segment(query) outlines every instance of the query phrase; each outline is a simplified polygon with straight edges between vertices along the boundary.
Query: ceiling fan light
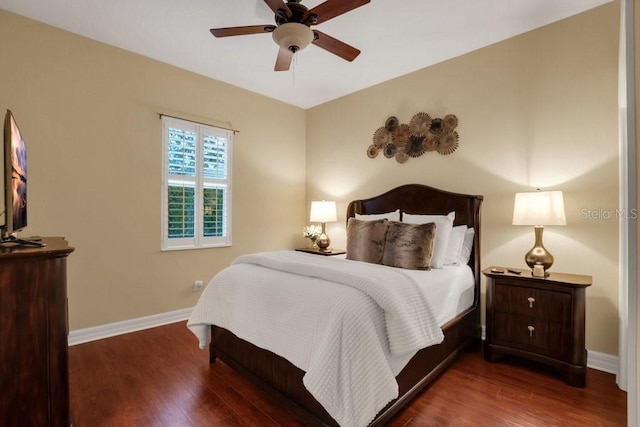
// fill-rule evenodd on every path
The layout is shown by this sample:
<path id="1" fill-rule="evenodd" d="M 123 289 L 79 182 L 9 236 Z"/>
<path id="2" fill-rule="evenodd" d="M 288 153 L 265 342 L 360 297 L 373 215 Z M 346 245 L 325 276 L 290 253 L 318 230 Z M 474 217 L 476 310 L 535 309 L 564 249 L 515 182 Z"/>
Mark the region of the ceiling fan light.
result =
<path id="1" fill-rule="evenodd" d="M 277 27 L 272 34 L 273 40 L 282 48 L 287 49 L 293 52 L 304 49 L 307 46 L 313 41 L 314 37 L 313 31 L 307 26 L 303 24 L 292 22 L 285 23 Z"/>

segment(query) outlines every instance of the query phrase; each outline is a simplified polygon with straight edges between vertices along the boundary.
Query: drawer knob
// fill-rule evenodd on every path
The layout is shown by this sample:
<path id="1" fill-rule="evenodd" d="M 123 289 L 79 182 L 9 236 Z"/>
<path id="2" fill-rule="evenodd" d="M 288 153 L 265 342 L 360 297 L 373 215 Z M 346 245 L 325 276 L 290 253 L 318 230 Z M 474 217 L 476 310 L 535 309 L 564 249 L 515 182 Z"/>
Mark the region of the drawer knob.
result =
<path id="1" fill-rule="evenodd" d="M 529 304 L 529 308 L 534 308 L 534 306 L 535 298 L 531 297 L 530 296 L 527 300 Z"/>
<path id="2" fill-rule="evenodd" d="M 532 337 L 533 337 L 533 333 L 535 329 L 533 326 L 528 326 L 529 336 Z"/>

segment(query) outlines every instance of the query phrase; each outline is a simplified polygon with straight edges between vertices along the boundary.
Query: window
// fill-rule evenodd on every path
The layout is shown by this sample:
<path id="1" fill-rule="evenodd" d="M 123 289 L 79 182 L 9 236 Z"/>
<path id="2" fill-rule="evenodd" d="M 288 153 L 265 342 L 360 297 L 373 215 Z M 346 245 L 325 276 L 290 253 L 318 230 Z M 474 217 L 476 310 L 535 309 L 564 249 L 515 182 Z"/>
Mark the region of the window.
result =
<path id="1" fill-rule="evenodd" d="M 162 249 L 167 250 L 222 246 L 231 246 L 231 165 L 232 131 L 173 118 L 163 116 L 163 168 Z"/>

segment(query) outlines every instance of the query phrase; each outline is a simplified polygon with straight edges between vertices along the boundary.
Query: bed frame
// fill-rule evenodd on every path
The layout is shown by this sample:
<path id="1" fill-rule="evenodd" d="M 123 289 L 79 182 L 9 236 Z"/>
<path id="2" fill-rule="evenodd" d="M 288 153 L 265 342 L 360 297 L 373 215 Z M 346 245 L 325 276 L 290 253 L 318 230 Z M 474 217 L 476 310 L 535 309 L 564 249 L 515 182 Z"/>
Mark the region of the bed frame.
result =
<path id="1" fill-rule="evenodd" d="M 447 214 L 452 211 L 456 211 L 455 226 L 464 224 L 475 229 L 474 246 L 469 263 L 475 278 L 475 295 L 473 305 L 442 327 L 446 339 L 440 344 L 425 348 L 418 352 L 396 378 L 399 385 L 399 397 L 388 404 L 369 426 L 382 426 L 408 402 L 429 384 L 443 371 L 452 364 L 461 352 L 479 341 L 481 336 L 480 309 L 480 208 L 483 200 L 482 196 L 453 193 L 418 184 L 409 184 L 398 187 L 378 196 L 367 199 L 351 201 L 347 209 L 347 219 L 357 214 L 376 214 L 394 211 L 399 208 L 403 212 L 414 214 Z M 285 359 L 269 351 L 257 347 L 220 327 L 212 326 L 212 338 L 210 346 L 210 363 L 218 358 L 279 397 L 291 401 L 298 415 L 311 425 L 326 426 L 336 426 L 337 424 L 304 386 L 302 379 L 305 373 Z"/>

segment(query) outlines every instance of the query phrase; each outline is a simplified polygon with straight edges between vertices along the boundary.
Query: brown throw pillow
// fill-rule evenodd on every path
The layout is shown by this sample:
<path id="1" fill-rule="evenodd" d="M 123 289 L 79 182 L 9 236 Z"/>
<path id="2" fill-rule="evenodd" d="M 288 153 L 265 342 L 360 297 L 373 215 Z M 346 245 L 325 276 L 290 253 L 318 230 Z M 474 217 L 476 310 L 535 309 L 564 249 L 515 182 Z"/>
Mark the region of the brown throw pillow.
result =
<path id="1" fill-rule="evenodd" d="M 349 220 L 347 226 L 347 239 L 346 258 L 351 260 L 360 261 L 378 264 L 382 263 L 385 242 L 385 238 L 389 221 L 385 219 L 366 221 L 359 220 L 352 217 Z"/>
<path id="2" fill-rule="evenodd" d="M 390 222 L 387 229 L 385 246 L 382 264 L 389 266 L 410 269 L 418 269 L 429 270 L 435 241 L 436 227 L 435 223 L 419 224 L 413 224 L 394 222 Z"/>

